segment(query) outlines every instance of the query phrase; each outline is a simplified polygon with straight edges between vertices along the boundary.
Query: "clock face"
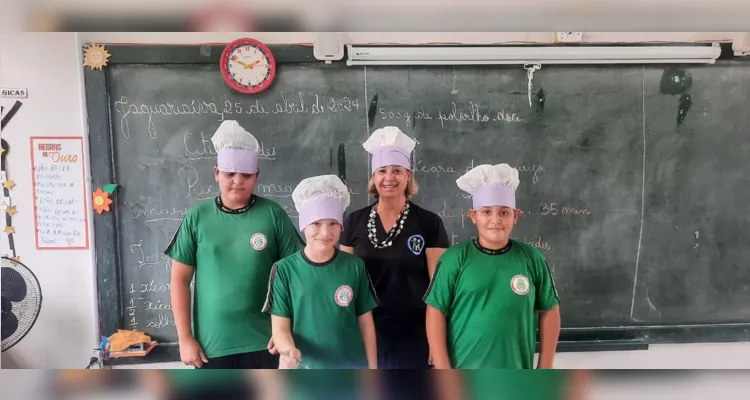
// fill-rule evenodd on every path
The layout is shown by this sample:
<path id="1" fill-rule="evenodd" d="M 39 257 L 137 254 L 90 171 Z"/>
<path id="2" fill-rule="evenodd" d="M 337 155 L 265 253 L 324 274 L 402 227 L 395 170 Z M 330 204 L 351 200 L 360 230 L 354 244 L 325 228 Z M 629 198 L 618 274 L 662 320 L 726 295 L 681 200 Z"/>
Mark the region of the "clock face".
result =
<path id="1" fill-rule="evenodd" d="M 256 93 L 262 91 L 270 85 L 275 75 L 275 62 L 269 50 L 261 44 L 246 39 L 239 43 L 234 44 L 227 47 L 222 58 L 222 72 L 228 84 L 236 90 L 245 93 Z"/>

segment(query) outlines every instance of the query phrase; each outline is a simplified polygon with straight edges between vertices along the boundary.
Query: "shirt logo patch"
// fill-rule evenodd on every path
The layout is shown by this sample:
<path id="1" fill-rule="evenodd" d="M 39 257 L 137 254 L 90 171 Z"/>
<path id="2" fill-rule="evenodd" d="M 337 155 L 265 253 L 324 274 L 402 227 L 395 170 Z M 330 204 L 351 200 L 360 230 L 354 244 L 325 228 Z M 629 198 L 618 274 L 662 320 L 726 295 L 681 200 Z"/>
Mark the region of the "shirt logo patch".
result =
<path id="1" fill-rule="evenodd" d="M 422 236 L 417 234 L 418 235 L 413 235 L 409 237 L 407 241 L 407 245 L 409 249 L 412 253 L 416 255 L 420 255 L 423 250 L 425 245 L 425 241 Z"/>
<path id="2" fill-rule="evenodd" d="M 267 240 L 264 234 L 260 233 L 256 233 L 254 234 L 253 234 L 250 240 L 250 244 L 252 248 L 258 251 L 263 250 L 267 245 Z"/>
<path id="3" fill-rule="evenodd" d="M 528 278 L 522 275 L 515 275 L 511 280 L 510 284 L 511 288 L 516 294 L 521 295 L 525 295 L 529 292 L 530 288 L 529 282 Z"/>
<path id="4" fill-rule="evenodd" d="M 351 287 L 347 285 L 342 285 L 336 290 L 335 294 L 334 299 L 337 304 L 342 307 L 347 307 L 351 302 L 353 298 L 353 291 Z"/>

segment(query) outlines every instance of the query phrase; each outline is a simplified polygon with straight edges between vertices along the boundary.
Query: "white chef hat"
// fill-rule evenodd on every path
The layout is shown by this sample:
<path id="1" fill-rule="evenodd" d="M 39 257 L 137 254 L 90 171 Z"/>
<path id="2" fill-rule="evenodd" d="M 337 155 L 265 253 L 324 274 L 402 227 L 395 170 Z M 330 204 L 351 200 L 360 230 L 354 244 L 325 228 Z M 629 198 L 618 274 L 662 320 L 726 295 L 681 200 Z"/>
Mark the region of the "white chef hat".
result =
<path id="1" fill-rule="evenodd" d="M 515 193 L 520 183 L 518 170 L 504 163 L 496 165 L 483 164 L 476 167 L 467 172 L 456 181 L 458 187 L 463 191 L 472 195 L 473 201 L 473 209 L 477 210 L 483 207 L 494 206 L 505 206 L 516 209 L 516 204 Z"/>
<path id="2" fill-rule="evenodd" d="M 372 174 L 379 168 L 391 165 L 397 165 L 411 170 L 411 153 L 416 145 L 416 141 L 406 135 L 398 128 L 394 126 L 388 126 L 375 130 L 368 139 L 363 144 L 364 149 L 372 155 Z"/>
<path id="3" fill-rule="evenodd" d="M 258 172 L 258 158 L 259 144 L 256 138 L 242 127 L 236 120 L 224 120 L 214 134 L 211 139 L 217 154 L 217 168 L 221 171 L 253 174 Z"/>
<path id="4" fill-rule="evenodd" d="M 345 210 L 350 204 L 350 196 L 349 191 L 345 184 L 335 175 L 322 175 L 303 179 L 293 191 L 292 196 L 296 208 L 299 213 L 299 229 L 303 230 L 309 225 L 319 220 L 326 219 L 334 219 L 343 225 L 343 215 Z"/>

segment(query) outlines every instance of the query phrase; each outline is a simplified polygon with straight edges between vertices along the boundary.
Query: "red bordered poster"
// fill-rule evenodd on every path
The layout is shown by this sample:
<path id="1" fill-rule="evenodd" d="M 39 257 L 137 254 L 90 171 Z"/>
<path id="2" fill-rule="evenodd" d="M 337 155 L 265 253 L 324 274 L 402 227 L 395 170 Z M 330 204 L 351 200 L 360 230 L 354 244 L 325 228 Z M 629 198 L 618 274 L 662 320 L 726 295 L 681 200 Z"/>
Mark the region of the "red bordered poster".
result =
<path id="1" fill-rule="evenodd" d="M 36 248 L 40 250 L 56 250 L 89 249 L 88 212 L 88 198 L 86 188 L 83 137 L 52 137 L 32 136 L 30 140 L 32 167 L 32 178 Z"/>

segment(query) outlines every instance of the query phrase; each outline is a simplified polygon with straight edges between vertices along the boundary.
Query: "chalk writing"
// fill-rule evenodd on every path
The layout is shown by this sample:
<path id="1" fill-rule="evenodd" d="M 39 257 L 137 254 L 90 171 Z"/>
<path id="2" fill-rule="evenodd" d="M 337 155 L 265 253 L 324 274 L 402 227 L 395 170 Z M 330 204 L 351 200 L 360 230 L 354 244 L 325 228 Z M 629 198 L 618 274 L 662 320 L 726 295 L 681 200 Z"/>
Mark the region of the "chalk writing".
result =
<path id="1" fill-rule="evenodd" d="M 592 211 L 585 209 L 581 209 L 573 207 L 561 207 L 556 203 L 550 203 L 542 202 L 540 205 L 540 211 L 541 215 L 548 215 L 552 216 L 561 215 L 590 215 Z"/>
<path id="2" fill-rule="evenodd" d="M 157 319 L 150 321 L 146 324 L 146 328 L 150 328 L 159 329 L 165 327 L 175 327 L 175 324 L 173 316 L 163 313 L 159 313 Z"/>
<path id="3" fill-rule="evenodd" d="M 442 173 L 455 173 L 457 172 L 452 166 L 436 164 L 431 165 L 426 163 L 421 159 L 415 156 L 415 161 L 414 163 L 413 172 L 441 174 Z"/>
<path id="4" fill-rule="evenodd" d="M 515 168 L 520 172 L 529 173 L 533 173 L 532 178 L 532 183 L 535 184 L 539 181 L 539 174 L 546 172 L 544 166 L 536 163 L 528 163 L 520 165 L 511 165 Z M 475 161 L 476 160 L 472 159 L 467 167 L 463 171 L 464 174 L 475 167 Z M 470 198 L 470 196 L 462 194 L 464 198 Z"/>
<path id="5" fill-rule="evenodd" d="M 421 104 L 418 109 L 411 111 L 403 110 L 393 111 L 382 107 L 378 110 L 381 120 L 389 120 L 402 121 L 406 127 L 411 127 L 416 120 L 426 120 L 439 119 L 442 128 L 446 122 L 454 121 L 459 123 L 470 122 L 476 123 L 501 122 L 520 123 L 525 121 L 514 113 L 508 113 L 503 109 L 492 111 L 485 111 L 481 110 L 481 105 L 472 101 L 468 101 L 468 109 L 462 109 L 456 102 L 452 102 L 449 110 L 439 110 L 431 113 L 425 110 Z"/>
<path id="6" fill-rule="evenodd" d="M 156 284 L 153 278 L 149 283 L 145 283 L 135 286 L 132 282 L 130 285 L 130 293 L 161 293 L 170 292 L 171 288 L 169 283 L 165 284 Z"/>
<path id="7" fill-rule="evenodd" d="M 543 250 L 551 250 L 551 247 L 549 243 L 543 240 L 542 240 L 541 236 L 537 235 L 537 237 L 528 239 L 525 235 L 523 238 L 523 242 L 524 242 L 530 245 Z"/>
<path id="8" fill-rule="evenodd" d="M 32 138 L 33 175 L 37 247 L 60 249 L 73 248 L 77 249 L 88 248 L 88 229 L 86 209 L 87 197 L 85 191 L 82 148 L 82 140 L 78 138 Z"/>
<path id="9" fill-rule="evenodd" d="M 200 181 L 198 172 L 193 166 L 183 166 L 178 172 L 178 176 L 185 179 L 185 182 L 187 187 L 183 197 L 175 192 L 175 196 L 187 199 L 192 197 L 198 200 L 204 200 L 218 196 L 221 193 L 218 187 L 211 184 L 204 186 L 200 185 Z"/>
<path id="10" fill-rule="evenodd" d="M 467 218 L 470 224 L 471 222 L 472 224 L 469 213 L 469 209 L 462 209 L 461 212 L 461 227 L 464 228 L 467 224 L 466 223 Z"/>
<path id="11" fill-rule="evenodd" d="M 447 203 L 445 202 L 443 202 L 443 206 L 441 210 L 438 213 L 439 216 L 444 219 L 453 218 L 453 214 L 449 211 L 447 209 Z"/>
<path id="12" fill-rule="evenodd" d="M 136 310 L 137 306 L 135 304 L 135 299 L 139 300 L 143 298 L 135 298 L 131 297 L 126 308 L 127 315 L 128 317 L 128 321 L 127 325 L 133 330 L 137 330 L 138 324 L 136 316 Z"/>
<path id="13" fill-rule="evenodd" d="M 269 103 L 262 104 L 259 99 L 247 104 L 226 99 L 217 103 L 215 99 L 196 99 L 188 101 L 172 100 L 157 104 L 145 104 L 131 101 L 124 95 L 114 103 L 115 112 L 120 115 L 120 127 L 121 133 L 125 139 L 130 139 L 130 118 L 137 116 L 145 116 L 147 120 L 147 133 L 154 140 L 157 136 L 157 129 L 154 119 L 163 116 L 214 116 L 219 122 L 235 115 L 278 115 L 307 114 L 314 115 L 324 113 L 351 112 L 359 111 L 359 103 L 357 99 L 346 96 L 336 97 L 310 93 L 297 92 L 293 94 L 288 94 L 282 91 L 278 93 L 276 99 L 271 99 Z"/>
<path id="14" fill-rule="evenodd" d="M 179 157 L 185 158 L 191 161 L 215 159 L 217 158 L 217 154 L 210 140 L 205 137 L 203 131 L 201 131 L 199 143 L 191 143 L 191 139 L 195 136 L 198 136 L 190 132 L 186 132 L 183 136 L 184 150 L 184 154 L 178 154 Z M 274 145 L 268 148 L 263 141 L 259 141 L 259 159 L 275 160 L 277 155 Z"/>
<path id="15" fill-rule="evenodd" d="M 144 251 L 143 247 L 144 241 L 139 239 L 139 242 L 131 245 L 129 248 L 130 252 L 137 257 L 136 261 L 139 269 L 145 267 L 161 268 L 162 266 L 167 272 L 171 271 L 171 261 L 166 255 L 160 252 L 154 252 Z"/>
<path id="16" fill-rule="evenodd" d="M 532 183 L 535 184 L 537 183 L 539 178 L 539 174 L 545 172 L 544 167 L 535 163 L 527 164 L 516 166 L 519 172 L 526 172 L 533 173 L 532 178 Z"/>
<path id="17" fill-rule="evenodd" d="M 336 99 L 332 97 L 322 97 L 316 94 L 314 94 L 315 100 L 312 105 L 312 114 L 320 114 L 328 112 L 331 113 L 347 111 L 348 112 L 359 110 L 359 103 L 357 99 L 352 99 L 346 96 L 340 99 Z"/>
<path id="18" fill-rule="evenodd" d="M 218 186 L 213 184 L 205 185 L 201 184 L 198 172 L 193 166 L 183 166 L 178 172 L 178 176 L 185 178 L 186 191 L 181 195 L 175 192 L 175 196 L 183 198 L 194 198 L 198 200 L 205 200 L 220 195 L 220 190 Z M 271 197 L 280 198 L 291 197 L 294 188 L 292 185 L 271 183 L 271 184 L 262 183 L 257 185 L 253 193 L 266 197 Z"/>
<path id="19" fill-rule="evenodd" d="M 299 214 L 295 207 L 288 206 L 284 205 L 282 207 L 289 217 L 293 219 L 297 219 L 299 218 Z"/>
<path id="20" fill-rule="evenodd" d="M 274 184 L 258 184 L 256 188 L 258 195 L 270 197 L 291 197 L 294 188 L 290 185 Z"/>
<path id="21" fill-rule="evenodd" d="M 144 222 L 153 222 L 165 220 L 169 220 L 180 221 L 184 218 L 187 208 L 154 208 L 146 208 L 138 202 L 133 203 L 123 202 L 126 207 L 130 209 L 130 216 L 134 219 L 142 217 L 146 219 Z"/>
<path id="22" fill-rule="evenodd" d="M 144 301 L 144 310 L 148 311 L 149 310 L 171 310 L 171 305 L 166 303 L 162 303 L 161 299 L 156 301 L 157 302 L 149 301 Z"/>

